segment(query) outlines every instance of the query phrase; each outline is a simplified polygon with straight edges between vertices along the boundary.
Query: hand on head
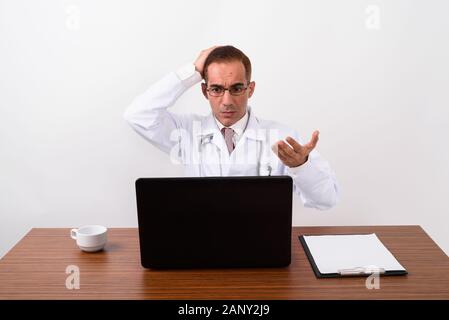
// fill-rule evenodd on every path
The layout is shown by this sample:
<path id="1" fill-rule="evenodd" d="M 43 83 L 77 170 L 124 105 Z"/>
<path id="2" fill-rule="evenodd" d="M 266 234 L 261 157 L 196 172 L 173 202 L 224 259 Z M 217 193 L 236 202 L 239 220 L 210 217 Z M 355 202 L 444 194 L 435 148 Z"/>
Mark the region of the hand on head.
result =
<path id="1" fill-rule="evenodd" d="M 195 67 L 196 70 L 200 73 L 204 80 L 204 65 L 208 55 L 216 48 L 221 46 L 214 46 L 207 49 L 202 50 L 194 63 Z"/>

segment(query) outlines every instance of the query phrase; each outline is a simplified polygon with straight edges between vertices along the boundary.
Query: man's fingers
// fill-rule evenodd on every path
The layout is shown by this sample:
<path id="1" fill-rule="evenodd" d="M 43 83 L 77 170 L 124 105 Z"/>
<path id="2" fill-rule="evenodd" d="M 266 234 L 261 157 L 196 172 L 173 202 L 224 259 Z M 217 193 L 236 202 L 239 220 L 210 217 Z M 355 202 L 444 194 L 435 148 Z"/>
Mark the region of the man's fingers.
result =
<path id="1" fill-rule="evenodd" d="M 314 131 L 312 135 L 311 141 L 304 146 L 310 150 L 310 151 L 314 149 L 316 146 L 319 139 L 319 131 Z"/>
<path id="2" fill-rule="evenodd" d="M 207 58 L 212 51 L 217 48 L 221 46 L 219 45 L 215 45 L 217 46 L 213 46 L 207 49 L 202 50 L 194 63 L 196 69 L 203 77 L 204 75 L 204 65 Z"/>
<path id="3" fill-rule="evenodd" d="M 216 48 L 220 47 L 222 45 L 216 45 L 211 47 L 207 50 L 211 51 L 215 49 Z"/>
<path id="4" fill-rule="evenodd" d="M 217 45 L 216 45 L 211 47 L 210 47 L 206 49 L 201 50 L 200 55 L 206 56 L 208 54 L 216 48 L 221 46 Z"/>
<path id="5" fill-rule="evenodd" d="M 284 157 L 288 157 L 288 154 L 281 148 L 279 148 L 278 151 L 278 153 L 280 156 L 286 158 Z"/>
<path id="6" fill-rule="evenodd" d="M 283 141 L 278 141 L 277 144 L 278 150 L 280 150 L 287 156 L 292 158 L 296 158 L 297 155 L 295 151 L 287 144 Z"/>
<path id="7" fill-rule="evenodd" d="M 281 141 L 279 144 L 279 149 L 281 150 L 287 155 L 291 157 L 295 157 L 296 155 L 294 149 L 291 148 L 293 147 L 288 146 L 285 142 Z"/>
<path id="8" fill-rule="evenodd" d="M 290 136 L 286 138 L 287 144 L 285 141 L 281 140 L 275 143 L 272 147 L 273 152 L 286 164 L 291 163 L 297 163 L 299 158 L 308 156 L 308 155 L 316 146 L 319 139 L 319 131 L 314 131 L 311 139 L 308 143 L 303 146 Z"/>
<path id="9" fill-rule="evenodd" d="M 286 138 L 287 142 L 291 145 L 295 152 L 296 152 L 300 153 L 303 147 L 303 146 L 300 145 L 296 140 L 289 136 L 289 137 Z"/>
<path id="10" fill-rule="evenodd" d="M 272 148 L 273 152 L 282 160 L 285 160 L 287 156 L 286 152 L 283 149 L 280 145 L 280 142 L 276 142 L 278 143 L 273 144 L 271 148 Z"/>
<path id="11" fill-rule="evenodd" d="M 289 161 L 290 158 L 283 150 L 279 149 L 278 156 L 283 162 L 285 162 Z"/>
<path id="12" fill-rule="evenodd" d="M 213 46 L 207 49 L 202 50 L 200 56 L 205 60 L 210 53 L 216 48 L 220 46 Z"/>

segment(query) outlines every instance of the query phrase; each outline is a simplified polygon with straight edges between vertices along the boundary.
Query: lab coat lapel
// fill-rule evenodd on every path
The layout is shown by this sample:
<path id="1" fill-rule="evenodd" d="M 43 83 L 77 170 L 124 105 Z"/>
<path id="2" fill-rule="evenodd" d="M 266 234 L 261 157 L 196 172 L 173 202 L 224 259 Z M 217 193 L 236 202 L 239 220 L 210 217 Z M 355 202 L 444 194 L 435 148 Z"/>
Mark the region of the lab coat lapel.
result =
<path id="1" fill-rule="evenodd" d="M 248 112 L 249 116 L 248 119 L 248 123 L 244 132 L 242 138 L 255 140 L 258 141 L 264 141 L 266 136 L 262 129 L 261 128 L 259 121 L 254 114 L 251 108 L 248 105 Z"/>
<path id="2" fill-rule="evenodd" d="M 228 171 L 228 175 L 246 175 L 250 176 L 254 175 L 258 175 L 258 170 L 260 158 L 264 149 L 264 145 L 266 138 L 266 133 L 262 130 L 258 120 L 252 112 L 250 107 L 248 105 L 248 122 L 245 129 L 230 158 L 231 166 Z"/>
<path id="3" fill-rule="evenodd" d="M 215 121 L 213 114 L 211 113 L 210 115 L 204 118 L 201 122 L 201 127 L 198 134 L 197 133 L 199 141 L 203 141 L 200 148 L 198 157 L 201 157 L 202 161 L 201 160 L 202 171 L 207 175 L 219 176 L 221 173 L 224 177 L 228 174 L 229 168 L 229 153 L 223 137 Z"/>
<path id="4" fill-rule="evenodd" d="M 214 117 L 211 113 L 210 115 L 203 119 L 201 123 L 201 129 L 199 133 L 199 136 L 203 138 L 207 136 L 211 136 L 211 138 L 210 142 L 214 144 L 220 151 L 227 150 L 227 148 L 225 144 L 224 139 L 215 121 Z"/>

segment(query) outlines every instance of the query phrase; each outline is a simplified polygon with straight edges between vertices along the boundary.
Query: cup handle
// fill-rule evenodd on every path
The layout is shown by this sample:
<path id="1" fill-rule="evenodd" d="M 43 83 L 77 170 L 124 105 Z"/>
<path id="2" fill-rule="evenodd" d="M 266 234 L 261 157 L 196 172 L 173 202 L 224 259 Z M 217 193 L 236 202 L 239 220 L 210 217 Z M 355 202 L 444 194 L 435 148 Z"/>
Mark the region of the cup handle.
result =
<path id="1" fill-rule="evenodd" d="M 71 229 L 70 234 L 72 239 L 76 240 L 77 238 L 77 233 L 78 229 Z"/>

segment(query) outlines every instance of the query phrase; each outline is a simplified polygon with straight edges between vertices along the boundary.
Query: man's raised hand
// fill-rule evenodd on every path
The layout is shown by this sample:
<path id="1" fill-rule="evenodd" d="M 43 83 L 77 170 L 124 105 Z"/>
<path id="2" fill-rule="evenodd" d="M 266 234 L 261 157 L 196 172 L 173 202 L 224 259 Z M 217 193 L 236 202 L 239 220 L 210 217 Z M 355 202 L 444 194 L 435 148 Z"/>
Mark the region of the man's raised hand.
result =
<path id="1" fill-rule="evenodd" d="M 282 162 L 287 166 L 292 168 L 297 167 L 305 163 L 308 159 L 309 154 L 315 147 L 319 139 L 319 131 L 314 131 L 311 139 L 306 145 L 302 145 L 295 140 L 291 137 L 287 137 L 286 140 L 288 144 L 281 140 L 275 143 L 272 147 L 272 149 Z"/>

